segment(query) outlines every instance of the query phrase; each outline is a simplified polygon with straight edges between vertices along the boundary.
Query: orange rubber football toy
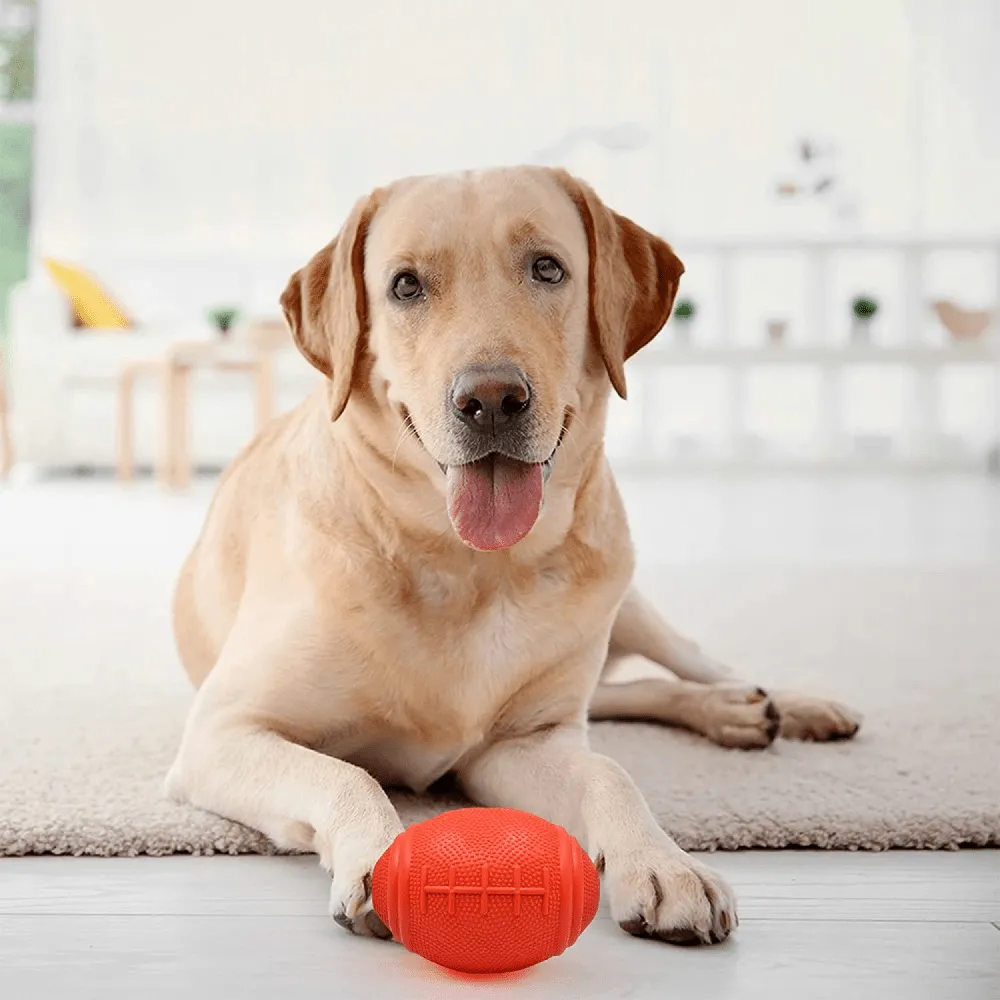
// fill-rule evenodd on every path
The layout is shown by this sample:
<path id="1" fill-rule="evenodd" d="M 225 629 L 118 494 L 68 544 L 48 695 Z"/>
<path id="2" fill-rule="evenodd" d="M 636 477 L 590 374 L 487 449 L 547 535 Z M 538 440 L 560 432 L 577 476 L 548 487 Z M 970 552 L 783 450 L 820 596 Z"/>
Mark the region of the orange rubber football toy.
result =
<path id="1" fill-rule="evenodd" d="M 531 814 L 512 809 L 472 808 L 451 811 L 414 825 L 401 833 L 377 862 L 372 876 L 372 902 L 375 910 L 396 939 L 409 950 L 447 968 L 466 973 L 501 973 L 525 968 L 560 954 L 574 942 L 595 916 L 599 899 L 599 874 L 588 856 L 568 831 Z"/>

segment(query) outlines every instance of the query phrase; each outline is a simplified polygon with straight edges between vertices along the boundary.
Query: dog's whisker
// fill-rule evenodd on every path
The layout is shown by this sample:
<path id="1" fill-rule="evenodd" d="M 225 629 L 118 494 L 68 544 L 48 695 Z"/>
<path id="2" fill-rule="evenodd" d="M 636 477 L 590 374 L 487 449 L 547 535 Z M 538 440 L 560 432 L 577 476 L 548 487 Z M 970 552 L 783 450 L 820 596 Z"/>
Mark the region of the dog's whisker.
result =
<path id="1" fill-rule="evenodd" d="M 561 430 L 562 444 L 571 444 L 574 450 L 574 457 L 580 458 L 581 452 L 571 428 L 572 421 L 566 420 L 563 424 Z"/>
<path id="2" fill-rule="evenodd" d="M 395 474 L 396 462 L 399 450 L 402 444 L 406 434 L 406 430 L 405 426 L 401 426 L 397 435 L 391 459 L 391 470 L 392 474 Z"/>
<path id="3" fill-rule="evenodd" d="M 406 439 L 410 437 L 416 440 L 420 440 L 409 416 L 407 415 L 401 424 L 392 456 L 391 465 L 392 472 L 394 475 L 399 450 Z"/>

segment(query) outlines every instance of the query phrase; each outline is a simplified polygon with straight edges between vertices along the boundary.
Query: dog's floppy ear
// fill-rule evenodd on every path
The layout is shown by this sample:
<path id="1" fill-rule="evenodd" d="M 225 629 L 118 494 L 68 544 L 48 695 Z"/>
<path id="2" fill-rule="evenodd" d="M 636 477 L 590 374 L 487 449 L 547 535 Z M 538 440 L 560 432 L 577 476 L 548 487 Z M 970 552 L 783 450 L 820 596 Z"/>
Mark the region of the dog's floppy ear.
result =
<path id="1" fill-rule="evenodd" d="M 344 412 L 350 394 L 356 363 L 367 337 L 369 321 L 368 304 L 364 278 L 364 261 L 367 230 L 376 208 L 376 198 L 374 194 L 357 202 L 337 237 L 320 251 L 302 268 L 292 275 L 279 300 L 297 346 L 309 362 L 331 380 L 331 416 L 334 421 Z"/>
<path id="2" fill-rule="evenodd" d="M 650 342 L 662 328 L 670 314 L 684 266 L 668 244 L 607 207 L 589 186 L 561 170 L 555 170 L 556 177 L 576 205 L 587 235 L 589 251 L 589 320 L 591 329 L 612 385 L 620 397 L 626 398 L 625 361 Z"/>

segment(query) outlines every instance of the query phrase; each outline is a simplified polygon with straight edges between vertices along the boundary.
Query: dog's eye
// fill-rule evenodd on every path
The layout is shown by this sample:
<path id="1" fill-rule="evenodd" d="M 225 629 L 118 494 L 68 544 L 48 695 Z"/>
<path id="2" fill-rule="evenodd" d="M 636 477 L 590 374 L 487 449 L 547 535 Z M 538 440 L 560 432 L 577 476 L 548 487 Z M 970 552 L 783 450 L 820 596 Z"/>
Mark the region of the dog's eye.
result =
<path id="1" fill-rule="evenodd" d="M 564 279 L 564 271 L 562 267 L 552 256 L 542 256 L 535 260 L 532 267 L 532 276 L 537 281 L 550 284 L 558 284 Z"/>
<path id="2" fill-rule="evenodd" d="M 416 299 L 422 294 L 423 288 L 418 278 L 412 272 L 402 272 L 395 277 L 392 287 L 392 293 L 399 301 L 410 301 Z"/>

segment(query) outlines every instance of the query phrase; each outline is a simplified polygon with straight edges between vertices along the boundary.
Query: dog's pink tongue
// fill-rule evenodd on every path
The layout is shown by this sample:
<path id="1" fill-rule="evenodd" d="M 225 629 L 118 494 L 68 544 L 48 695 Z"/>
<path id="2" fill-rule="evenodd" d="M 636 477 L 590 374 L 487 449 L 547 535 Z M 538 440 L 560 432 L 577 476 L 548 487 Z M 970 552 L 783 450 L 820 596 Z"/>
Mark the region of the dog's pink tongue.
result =
<path id="1" fill-rule="evenodd" d="M 464 542 L 475 549 L 488 551 L 509 548 L 528 534 L 539 516 L 543 491 L 543 472 L 541 464 L 528 464 L 500 456 L 490 456 L 470 464 L 448 468 L 447 491 L 448 513 L 455 531 Z"/>

